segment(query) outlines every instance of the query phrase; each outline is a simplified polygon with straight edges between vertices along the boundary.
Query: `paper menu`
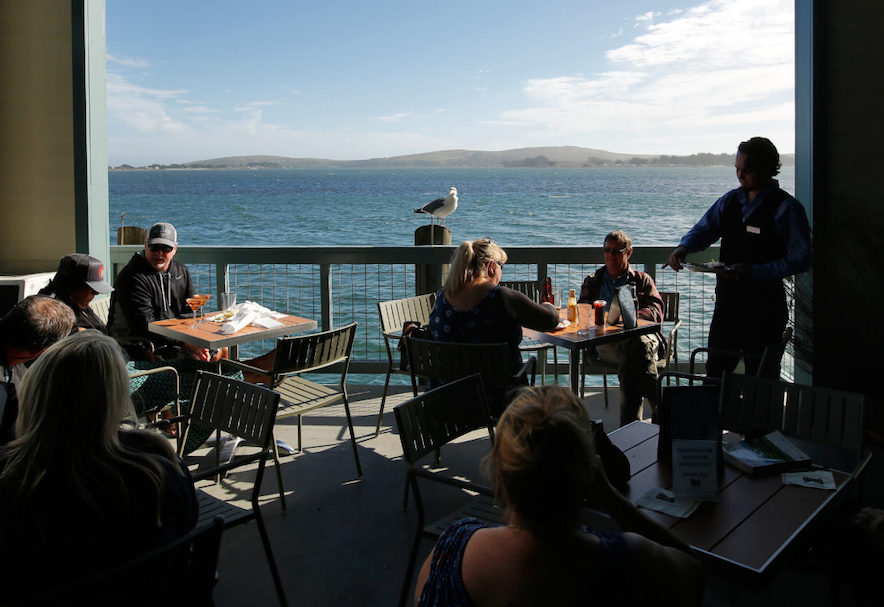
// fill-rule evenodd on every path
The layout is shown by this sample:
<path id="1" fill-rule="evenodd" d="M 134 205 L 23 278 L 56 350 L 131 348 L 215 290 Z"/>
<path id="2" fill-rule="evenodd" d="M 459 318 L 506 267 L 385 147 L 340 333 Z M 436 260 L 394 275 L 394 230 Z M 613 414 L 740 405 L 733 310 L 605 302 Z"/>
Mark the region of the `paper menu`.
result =
<path id="1" fill-rule="evenodd" d="M 717 441 L 676 439 L 672 441 L 672 491 L 676 496 L 705 501 L 715 501 L 718 485 L 718 467 L 717 462 L 718 445 Z"/>

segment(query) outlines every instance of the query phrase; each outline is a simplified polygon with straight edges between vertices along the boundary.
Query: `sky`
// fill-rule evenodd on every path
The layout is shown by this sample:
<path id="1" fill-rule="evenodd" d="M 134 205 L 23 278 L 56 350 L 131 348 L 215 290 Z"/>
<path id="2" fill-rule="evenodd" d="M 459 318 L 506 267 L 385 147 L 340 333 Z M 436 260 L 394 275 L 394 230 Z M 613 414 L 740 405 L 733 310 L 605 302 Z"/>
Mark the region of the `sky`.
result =
<path id="1" fill-rule="evenodd" d="M 603 0 L 481 0 L 418 1 L 192 0 L 106 0 L 108 164 L 167 164 L 238 155 L 267 155 L 345 160 L 376 158 L 452 149 L 501 150 L 524 147 L 572 145 L 629 154 L 731 153 L 740 141 L 759 134 L 770 138 L 782 153 L 794 152 L 794 0 Z"/>

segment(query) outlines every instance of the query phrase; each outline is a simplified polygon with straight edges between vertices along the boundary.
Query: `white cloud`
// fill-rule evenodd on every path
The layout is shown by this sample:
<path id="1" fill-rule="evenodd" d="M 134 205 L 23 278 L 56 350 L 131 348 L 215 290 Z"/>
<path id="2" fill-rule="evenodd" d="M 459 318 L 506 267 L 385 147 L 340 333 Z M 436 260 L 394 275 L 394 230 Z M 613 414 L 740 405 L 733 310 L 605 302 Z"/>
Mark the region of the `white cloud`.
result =
<path id="1" fill-rule="evenodd" d="M 117 57 L 109 53 L 105 55 L 108 62 L 123 66 L 130 67 L 145 68 L 150 66 L 150 62 L 145 59 L 139 58 Z"/>
<path id="2" fill-rule="evenodd" d="M 398 122 L 404 119 L 413 115 L 413 112 L 400 112 L 393 114 L 384 116 L 380 116 L 376 117 L 377 120 L 382 122 L 393 123 Z"/>
<path id="3" fill-rule="evenodd" d="M 685 147 L 677 151 L 673 146 L 696 145 L 696 139 L 723 142 L 755 124 L 752 135 L 762 127 L 771 128 L 780 122 L 790 125 L 794 114 L 794 27 L 790 0 L 747 0 L 740 2 L 714 0 L 659 20 L 661 13 L 647 13 L 636 18 L 646 29 L 626 45 L 608 51 L 606 57 L 614 69 L 588 77 L 562 76 L 532 79 L 524 83 L 522 90 L 527 106 L 501 113 L 494 124 L 519 126 L 558 135 L 575 144 L 625 151 L 625 143 L 644 131 L 652 142 L 656 136 L 670 147 L 662 150 L 630 149 L 635 152 L 691 153 L 698 150 Z M 781 143 L 785 150 L 794 145 L 794 134 Z M 611 135 L 616 131 L 625 135 L 618 139 Z"/>

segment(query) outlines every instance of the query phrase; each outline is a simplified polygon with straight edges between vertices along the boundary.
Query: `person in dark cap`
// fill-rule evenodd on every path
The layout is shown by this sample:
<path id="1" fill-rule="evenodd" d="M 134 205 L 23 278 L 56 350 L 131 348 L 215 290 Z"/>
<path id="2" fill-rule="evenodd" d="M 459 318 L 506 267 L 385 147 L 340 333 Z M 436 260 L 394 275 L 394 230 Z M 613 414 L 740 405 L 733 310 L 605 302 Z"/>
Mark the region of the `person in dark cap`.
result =
<path id="1" fill-rule="evenodd" d="M 190 344 L 167 339 L 149 332 L 148 325 L 154 321 L 189 316 L 192 312 L 186 301 L 194 292 L 188 267 L 174 260 L 177 249 L 177 231 L 171 223 L 161 222 L 150 227 L 143 251 L 136 252 L 116 278 L 111 299 L 107 326 L 111 335 L 124 343 L 133 339 L 146 339 L 153 343 L 156 356 L 166 359 L 175 358 L 182 355 L 205 361 L 211 360 L 209 350 Z"/>
<path id="2" fill-rule="evenodd" d="M 687 253 L 702 251 L 721 238 L 720 256 L 724 265 L 717 273 L 715 305 L 708 336 L 709 354 L 706 367 L 708 376 L 719 377 L 724 370 L 732 373 L 738 362 L 740 351 L 744 355 L 747 374 L 756 375 L 764 348 L 781 341 L 788 318 L 784 278 L 808 271 L 812 260 L 810 227 L 804 208 L 798 200 L 780 188 L 775 178 L 781 167 L 779 154 L 772 141 L 763 137 L 754 137 L 739 144 L 735 160 L 735 168 L 740 187 L 725 193 L 681 240 L 666 264 L 679 271 Z M 781 374 L 778 360 L 760 370 L 760 375 L 777 378 Z"/>
<path id="3" fill-rule="evenodd" d="M 89 306 L 96 295 L 110 293 L 114 289 L 104 280 L 104 265 L 99 259 L 83 254 L 70 254 L 61 259 L 55 275 L 48 285 L 41 290 L 39 294 L 49 296 L 67 304 L 74 313 L 76 320 L 74 332 L 84 329 L 95 329 L 107 335 L 107 329 L 105 324 Z"/>

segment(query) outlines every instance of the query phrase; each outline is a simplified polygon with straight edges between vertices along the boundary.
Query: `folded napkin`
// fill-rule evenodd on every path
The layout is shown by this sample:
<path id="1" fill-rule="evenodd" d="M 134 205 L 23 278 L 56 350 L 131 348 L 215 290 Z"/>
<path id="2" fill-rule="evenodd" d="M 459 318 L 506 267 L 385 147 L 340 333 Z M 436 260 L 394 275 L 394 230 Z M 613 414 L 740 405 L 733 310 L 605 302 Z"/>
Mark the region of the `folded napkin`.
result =
<path id="1" fill-rule="evenodd" d="M 284 314 L 271 310 L 252 301 L 248 300 L 232 307 L 228 309 L 235 315 L 222 325 L 220 332 L 222 334 L 232 334 L 251 324 L 266 328 L 275 328 L 283 325 L 275 319 L 283 317 Z"/>
<path id="2" fill-rule="evenodd" d="M 232 334 L 251 324 L 256 320 L 257 316 L 254 312 L 242 310 L 236 313 L 230 320 L 222 324 L 220 331 L 221 334 Z"/>

